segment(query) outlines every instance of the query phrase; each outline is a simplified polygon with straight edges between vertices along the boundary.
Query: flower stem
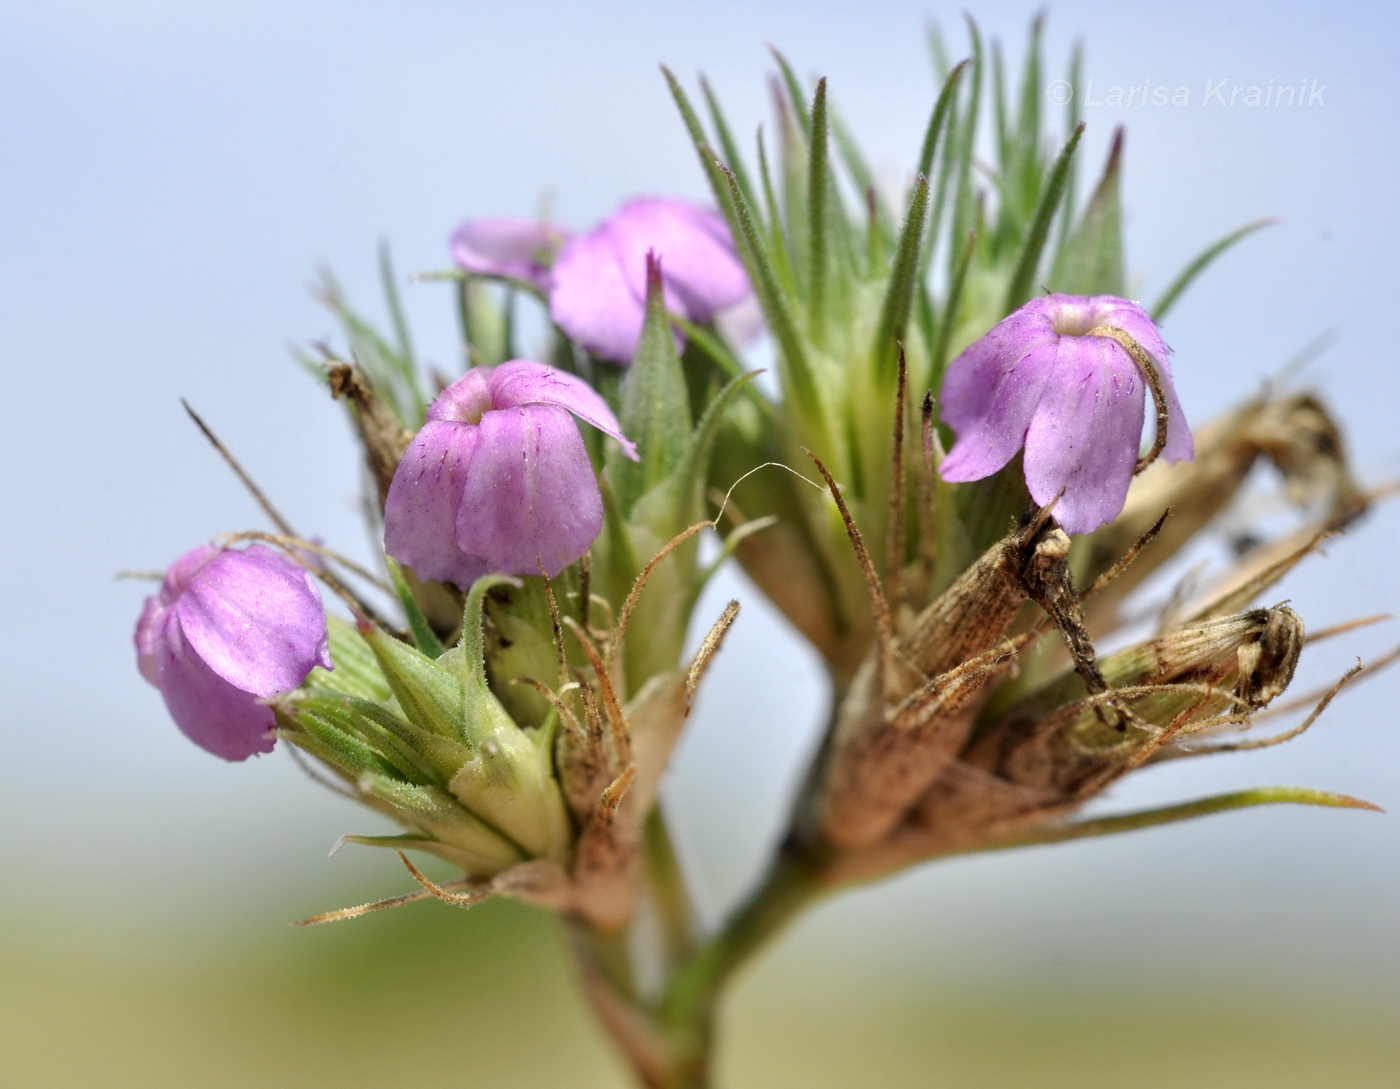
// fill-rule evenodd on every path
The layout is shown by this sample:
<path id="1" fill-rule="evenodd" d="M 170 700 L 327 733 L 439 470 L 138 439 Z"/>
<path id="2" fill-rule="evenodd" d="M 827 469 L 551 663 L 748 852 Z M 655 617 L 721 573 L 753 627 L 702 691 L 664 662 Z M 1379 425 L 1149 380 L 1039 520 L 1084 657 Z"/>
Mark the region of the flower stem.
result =
<path id="1" fill-rule="evenodd" d="M 736 910 L 721 929 L 674 966 L 656 1003 L 647 1003 L 634 993 L 616 938 L 598 934 L 580 920 L 573 920 L 570 931 L 584 991 L 600 1021 L 629 1064 L 640 1084 L 650 1089 L 708 1089 L 711 1083 L 711 1060 L 716 1004 L 722 989 L 735 970 L 824 891 L 818 861 L 792 846 L 780 852 L 761 887 Z"/>
<path id="2" fill-rule="evenodd" d="M 716 1001 L 727 980 L 745 961 L 822 893 L 818 865 L 808 856 L 790 848 L 780 851 L 760 888 L 731 914 L 724 927 L 674 971 L 658 1006 L 658 1017 L 682 1048 L 702 1053 L 708 1049 Z"/>

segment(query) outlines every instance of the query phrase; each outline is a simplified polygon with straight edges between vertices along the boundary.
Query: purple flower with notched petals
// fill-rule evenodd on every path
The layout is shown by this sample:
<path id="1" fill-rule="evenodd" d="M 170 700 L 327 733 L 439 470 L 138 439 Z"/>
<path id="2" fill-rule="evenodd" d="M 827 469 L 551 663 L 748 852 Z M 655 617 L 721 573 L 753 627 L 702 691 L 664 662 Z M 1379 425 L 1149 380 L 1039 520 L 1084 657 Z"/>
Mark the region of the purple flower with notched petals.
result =
<path id="1" fill-rule="evenodd" d="M 551 316 L 561 329 L 597 357 L 628 364 L 636 351 L 645 314 L 647 256 L 650 251 L 662 260 L 664 298 L 668 310 L 696 323 L 705 323 L 748 298 L 752 289 L 724 219 L 719 213 L 677 200 L 648 198 L 631 200 L 592 231 L 569 241 L 553 267 L 550 291 Z"/>
<path id="2" fill-rule="evenodd" d="M 550 270 L 561 248 L 570 238 L 570 233 L 548 222 L 510 219 L 487 219 L 464 222 L 451 236 L 450 247 L 454 260 L 468 272 L 507 277 L 529 283 L 542 292 L 548 292 L 551 278 Z"/>
<path id="3" fill-rule="evenodd" d="M 539 363 L 517 360 L 492 368 L 476 367 L 444 390 L 428 409 L 427 421 L 406 450 L 389 489 L 385 506 L 385 549 L 423 578 L 449 582 L 464 589 L 485 573 L 536 575 L 542 567 L 551 578 L 586 553 L 602 527 L 603 507 L 597 479 L 572 414 L 620 442 L 626 455 L 636 460 L 636 446 L 623 436 L 617 419 L 602 398 L 582 380 Z"/>
<path id="4" fill-rule="evenodd" d="M 986 478 L 1001 469 L 1024 447 L 1024 474 L 1031 497 L 1042 506 L 1060 496 L 1053 514 L 1067 533 L 1085 533 L 1112 520 L 1122 508 L 1138 459 L 1144 420 L 1144 393 L 1151 390 L 1127 348 L 1102 330 L 1119 329 L 1145 350 L 1159 374 L 1168 412 L 1167 439 L 1161 455 L 1172 462 L 1193 457 L 1193 441 L 1172 384 L 1168 350 L 1151 318 L 1137 304 L 1111 296 L 1083 297 L 1050 294 L 1027 302 L 968 348 L 948 367 L 942 392 L 942 417 L 958 438 L 939 468 L 944 481 L 963 482 Z"/>
<path id="5" fill-rule="evenodd" d="M 222 758 L 233 761 L 273 749 L 275 718 L 266 700 L 298 688 L 315 665 L 331 669 L 326 616 L 317 591 L 306 571 L 273 549 L 256 545 L 241 551 L 206 545 L 185 554 L 169 568 L 158 595 L 147 599 L 134 636 L 141 675 L 158 688 L 175 723 L 195 743 Z"/>

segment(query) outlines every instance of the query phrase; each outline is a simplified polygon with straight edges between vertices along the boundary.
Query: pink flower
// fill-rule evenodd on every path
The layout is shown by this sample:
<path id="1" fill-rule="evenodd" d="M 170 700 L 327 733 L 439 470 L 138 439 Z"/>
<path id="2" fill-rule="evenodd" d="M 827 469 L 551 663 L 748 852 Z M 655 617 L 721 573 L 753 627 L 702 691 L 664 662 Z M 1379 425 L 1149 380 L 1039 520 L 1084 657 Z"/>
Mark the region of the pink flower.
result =
<path id="1" fill-rule="evenodd" d="M 1125 347 L 1100 329 L 1120 329 L 1145 351 L 1160 377 L 1168 412 L 1167 441 L 1161 455 L 1173 462 L 1193 457 L 1193 441 L 1172 384 L 1168 350 L 1151 318 L 1135 303 L 1111 296 L 1081 297 L 1054 294 L 1031 300 L 999 323 L 949 365 L 942 392 L 942 416 L 958 438 L 939 469 L 946 482 L 980 480 L 1000 470 L 1024 447 L 1024 474 L 1031 497 L 1042 506 L 1060 495 L 1053 514 L 1067 533 L 1086 533 L 1113 519 L 1122 508 L 1138 459 L 1144 420 L 1145 378 Z"/>
<path id="2" fill-rule="evenodd" d="M 595 356 L 621 363 L 630 362 L 636 350 L 645 314 L 647 253 L 654 253 L 661 261 L 666 309 L 701 324 L 750 297 L 751 287 L 724 220 L 718 213 L 681 201 L 658 198 L 633 199 L 587 234 L 574 238 L 563 248 L 553 269 L 550 291 L 550 314 L 561 329 Z"/>
<path id="3" fill-rule="evenodd" d="M 193 742 L 231 762 L 273 749 L 275 718 L 266 700 L 298 688 L 315 665 L 330 669 L 326 615 L 307 572 L 273 549 L 255 545 L 242 552 L 206 545 L 185 554 L 170 567 L 157 597 L 148 598 L 134 634 L 141 674 L 158 688 L 175 723 Z"/>
<path id="4" fill-rule="evenodd" d="M 494 368 L 476 367 L 444 390 L 428 410 L 427 421 L 403 455 L 385 503 L 385 549 L 424 578 L 450 582 L 464 589 L 486 572 L 534 576 L 542 568 L 551 578 L 586 553 L 602 527 L 603 507 L 597 479 L 572 414 L 619 441 L 628 457 L 637 458 L 635 446 L 622 435 L 618 421 L 603 399 L 582 380 L 535 362 L 515 360 Z"/>
<path id="5" fill-rule="evenodd" d="M 560 249 L 572 237 L 568 232 L 550 223 L 516 219 L 488 219 L 464 222 L 452 235 L 450 246 L 453 257 L 462 268 L 469 272 L 507 277 L 531 283 L 543 293 L 549 290 L 550 270 Z"/>

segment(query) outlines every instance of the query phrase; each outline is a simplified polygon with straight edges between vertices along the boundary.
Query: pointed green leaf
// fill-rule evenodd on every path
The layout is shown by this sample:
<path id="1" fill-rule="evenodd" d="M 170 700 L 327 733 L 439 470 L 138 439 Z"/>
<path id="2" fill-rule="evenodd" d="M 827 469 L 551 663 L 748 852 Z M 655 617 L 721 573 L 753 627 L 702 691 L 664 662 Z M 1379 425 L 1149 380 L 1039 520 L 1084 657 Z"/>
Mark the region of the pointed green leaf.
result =
<path id="1" fill-rule="evenodd" d="M 808 184 L 808 217 L 807 296 L 808 336 L 819 347 L 825 343 L 826 311 L 826 290 L 830 225 L 828 219 L 827 201 L 831 191 L 829 173 L 826 95 L 827 82 L 824 77 L 818 83 L 813 102 L 809 135 Z"/>
<path id="2" fill-rule="evenodd" d="M 966 110 L 957 119 L 957 141 L 952 153 L 944 161 L 951 175 L 946 179 L 940 176 L 939 201 L 954 177 L 953 199 L 949 237 L 955 240 L 966 238 L 972 229 L 976 201 L 974 180 L 974 149 L 978 126 L 983 78 L 983 52 L 980 34 L 974 22 L 969 15 L 966 19 L 972 46 L 972 73 Z M 956 245 L 949 247 L 950 276 L 960 252 Z M 934 210 L 941 216 L 940 207 Z"/>
<path id="3" fill-rule="evenodd" d="M 829 124 L 842 162 L 853 183 L 871 211 L 870 222 L 878 231 L 881 241 L 892 240 L 891 215 L 875 179 L 874 173 L 866 162 L 851 132 L 834 109 L 829 109 Z"/>
<path id="4" fill-rule="evenodd" d="M 995 850 L 1054 843 L 1145 829 L 1233 810 L 1275 804 L 1293 804 L 1384 812 L 1378 806 L 1354 797 L 1307 788 L 1279 786 L 1253 789 L 1215 796 L 1180 804 L 1122 815 L 1050 825 L 997 842 L 985 849 Z"/>
<path id="5" fill-rule="evenodd" d="M 1124 295 L 1126 291 L 1120 205 L 1120 186 L 1123 131 L 1121 126 L 1116 132 L 1103 176 L 1078 224 L 1061 245 L 1049 278 L 1051 290 L 1072 295 Z"/>
<path id="6" fill-rule="evenodd" d="M 784 56 L 777 50 L 770 46 L 770 52 L 778 66 L 791 108 L 803 130 L 810 130 L 811 122 L 807 112 L 805 92 L 793 69 Z"/>
<path id="7" fill-rule="evenodd" d="M 956 327 L 963 288 L 970 263 L 976 248 L 977 237 L 975 232 L 970 232 L 965 243 L 958 252 L 944 308 L 938 325 L 937 336 L 931 355 L 931 381 L 935 389 L 940 388 L 944 372 L 947 364 L 952 335 Z"/>
<path id="8" fill-rule="evenodd" d="M 606 466 L 624 516 L 629 515 L 637 499 L 669 475 L 684 453 L 693 423 L 685 375 L 676 349 L 671 317 L 667 313 L 662 286 L 663 260 L 648 255 L 646 314 L 636 354 L 623 382 L 619 418 L 623 431 L 636 443 L 641 460 L 635 463 L 613 447 L 606 456 Z"/>
<path id="9" fill-rule="evenodd" d="M 417 369 L 414 363 L 414 353 L 409 326 L 405 317 L 389 247 L 387 241 L 381 241 L 379 248 L 379 271 L 396 343 L 397 356 L 407 362 L 412 368 L 412 375 L 416 377 Z"/>
<path id="10" fill-rule="evenodd" d="M 916 288 L 919 283 L 918 273 L 929 204 L 929 187 L 927 179 L 921 175 L 916 182 L 897 249 L 882 307 L 872 351 L 878 388 L 893 388 L 897 356 L 897 342 L 904 338 Z"/>
<path id="11" fill-rule="evenodd" d="M 749 194 L 754 193 L 747 174 L 739 148 L 733 136 L 719 102 L 708 82 L 702 76 L 700 82 L 702 93 L 706 100 L 713 126 L 726 161 L 738 180 L 742 191 Z"/>
<path id="12" fill-rule="evenodd" d="M 728 180 L 710 148 L 707 135 L 699 118 L 679 82 L 670 70 L 663 66 L 661 70 L 688 131 L 719 206 L 729 220 L 733 231 L 733 211 Z"/>
<path id="13" fill-rule="evenodd" d="M 1049 174 L 1022 247 L 1021 254 L 1007 291 L 1003 313 L 1010 313 L 1030 298 L 1043 249 L 1066 185 L 1068 168 L 1084 130 L 1083 123 L 1075 130 Z"/>
<path id="14" fill-rule="evenodd" d="M 998 161 L 1004 172 L 1013 163 L 1016 153 L 1013 141 L 1009 116 L 1008 89 L 1003 56 L 999 41 L 993 39 L 990 48 L 991 71 L 990 82 L 992 91 L 994 128 Z"/>
<path id="15" fill-rule="evenodd" d="M 1069 93 L 1066 105 L 1066 131 L 1074 131 L 1081 121 L 1079 88 L 1083 85 L 1083 46 L 1081 41 L 1076 40 L 1072 49 L 1068 78 Z M 1073 227 L 1073 217 L 1077 191 L 1077 161 L 1071 161 L 1066 186 L 1066 199 L 1064 203 L 1060 226 L 1060 237 L 1063 244 Z"/>
<path id="16" fill-rule="evenodd" d="M 465 738 L 464 688 L 462 682 L 437 664 L 432 658 L 385 633 L 366 622 L 359 628 L 373 651 L 406 718 L 423 729 L 451 738 Z"/>
<path id="17" fill-rule="evenodd" d="M 403 609 L 416 647 L 429 658 L 434 660 L 440 657 L 445 649 L 437 637 L 413 594 L 400 566 L 396 561 L 386 555 L 385 560 L 393 587 Z"/>
<path id="18" fill-rule="evenodd" d="M 789 241 L 782 229 L 782 210 L 776 195 L 761 129 L 757 139 L 759 160 L 765 206 L 769 222 L 768 247 L 777 281 L 786 295 L 791 296 L 796 293 L 796 277 L 789 251 Z"/>
<path id="19" fill-rule="evenodd" d="M 1258 230 L 1275 224 L 1278 220 L 1266 218 L 1248 224 L 1231 233 L 1209 247 L 1190 263 L 1169 286 L 1151 311 L 1154 320 L 1160 322 L 1194 280 L 1220 255 L 1242 239 Z"/>
<path id="20" fill-rule="evenodd" d="M 1026 206 L 1030 205 L 1040 188 L 1041 104 L 1045 89 L 1042 73 L 1042 44 L 1044 17 L 1043 11 L 1032 19 L 1030 36 L 1021 86 L 1020 106 L 1018 112 L 1018 130 L 1013 151 L 1019 155 L 1018 164 Z"/>
<path id="21" fill-rule="evenodd" d="M 352 782 L 367 774 L 398 776 L 398 770 L 379 753 L 323 716 L 314 714 L 298 715 L 275 709 L 279 724 L 279 735 Z"/>
<path id="22" fill-rule="evenodd" d="M 948 126 L 948 119 L 953 106 L 960 78 L 972 62 L 969 57 L 960 62 L 949 74 L 942 86 L 926 129 L 918 160 L 917 173 L 927 178 L 931 176 L 933 162 L 941 135 Z"/>
<path id="23" fill-rule="evenodd" d="M 746 201 L 732 174 L 724 170 L 738 227 L 735 236 L 756 294 L 780 351 L 786 385 L 791 387 L 796 409 L 810 420 L 820 423 L 824 418 L 821 397 L 805 346 L 797 331 L 787 298 L 783 293 Z"/>

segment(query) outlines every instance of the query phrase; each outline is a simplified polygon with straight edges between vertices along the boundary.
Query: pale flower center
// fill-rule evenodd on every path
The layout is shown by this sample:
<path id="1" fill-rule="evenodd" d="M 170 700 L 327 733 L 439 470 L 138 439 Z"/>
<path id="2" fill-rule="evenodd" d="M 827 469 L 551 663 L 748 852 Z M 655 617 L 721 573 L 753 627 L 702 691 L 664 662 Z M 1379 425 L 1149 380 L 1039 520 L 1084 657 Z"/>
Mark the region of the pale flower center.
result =
<path id="1" fill-rule="evenodd" d="M 1056 310 L 1053 321 L 1054 331 L 1059 335 L 1082 336 L 1090 334 L 1098 325 L 1097 316 L 1092 307 L 1067 305 Z"/>

